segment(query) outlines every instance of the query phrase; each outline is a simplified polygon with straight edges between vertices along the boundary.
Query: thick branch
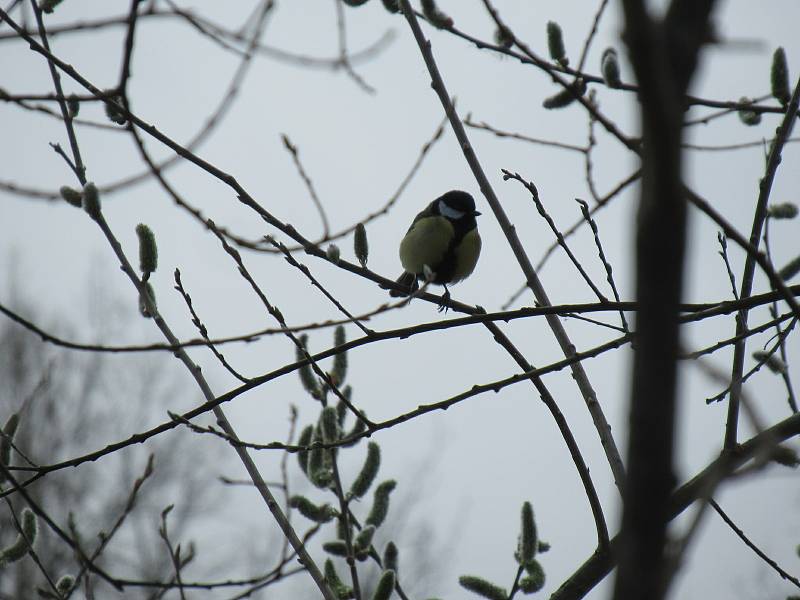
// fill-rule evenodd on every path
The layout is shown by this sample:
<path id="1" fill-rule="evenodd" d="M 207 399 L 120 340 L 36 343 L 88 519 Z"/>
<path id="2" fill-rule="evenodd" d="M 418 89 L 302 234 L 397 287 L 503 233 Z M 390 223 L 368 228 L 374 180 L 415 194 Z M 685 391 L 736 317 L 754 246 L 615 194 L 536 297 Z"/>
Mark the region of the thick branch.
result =
<path id="1" fill-rule="evenodd" d="M 642 184 L 636 235 L 636 294 L 641 309 L 637 315 L 637 331 L 631 388 L 628 454 L 629 479 L 625 491 L 621 534 L 618 548 L 619 568 L 614 597 L 619 600 L 657 600 L 666 594 L 669 578 L 664 557 L 670 493 L 674 485 L 673 454 L 676 401 L 675 397 L 679 343 L 679 304 L 682 290 L 686 227 L 686 202 L 682 187 L 681 143 L 685 94 L 696 65 L 698 52 L 705 38 L 713 0 L 688 2 L 676 0 L 672 3 L 663 22 L 653 20 L 642 1 L 623 0 L 625 19 L 625 39 L 640 88 L 641 116 L 643 137 L 642 164 Z"/>

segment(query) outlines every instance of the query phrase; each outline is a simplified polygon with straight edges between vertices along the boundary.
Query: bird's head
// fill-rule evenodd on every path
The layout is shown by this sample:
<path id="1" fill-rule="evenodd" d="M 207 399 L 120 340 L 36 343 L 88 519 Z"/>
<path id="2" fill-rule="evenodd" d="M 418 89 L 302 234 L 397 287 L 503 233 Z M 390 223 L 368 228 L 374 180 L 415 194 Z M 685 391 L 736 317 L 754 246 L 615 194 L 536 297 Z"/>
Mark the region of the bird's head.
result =
<path id="1" fill-rule="evenodd" d="M 476 210 L 474 198 L 471 195 L 462 191 L 454 190 L 446 193 L 437 199 L 437 211 L 443 216 L 451 220 L 459 220 L 465 218 L 473 218 L 482 214 Z"/>

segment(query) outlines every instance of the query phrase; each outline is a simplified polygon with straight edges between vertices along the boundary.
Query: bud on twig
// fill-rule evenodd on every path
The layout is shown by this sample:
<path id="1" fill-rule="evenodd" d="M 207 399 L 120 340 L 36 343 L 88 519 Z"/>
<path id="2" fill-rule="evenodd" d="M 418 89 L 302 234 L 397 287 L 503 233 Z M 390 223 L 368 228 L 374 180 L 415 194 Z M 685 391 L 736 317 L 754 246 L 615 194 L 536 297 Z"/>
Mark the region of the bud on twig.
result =
<path id="1" fill-rule="evenodd" d="M 311 443 L 314 430 L 313 425 L 308 425 L 302 431 L 298 440 L 298 446 L 307 446 Z M 304 474 L 308 475 L 308 470 L 309 450 L 302 450 L 298 452 L 298 459 L 299 465 Z"/>
<path id="2" fill-rule="evenodd" d="M 774 51 L 770 74 L 772 95 L 785 106 L 789 103 L 791 96 L 789 84 L 788 66 L 785 51 L 781 46 Z"/>
<path id="3" fill-rule="evenodd" d="M 101 211 L 101 206 L 99 194 L 96 186 L 93 182 L 89 182 L 83 187 L 82 200 L 82 205 L 84 209 L 92 218 L 96 220 L 100 217 Z"/>
<path id="4" fill-rule="evenodd" d="M 761 114 L 755 111 L 743 109 L 738 110 L 739 119 L 747 126 L 754 126 L 761 123 Z M 741 97 L 739 101 L 740 104 L 752 104 L 752 99 L 745 97 Z"/>
<path id="5" fill-rule="evenodd" d="M 59 5 L 63 0 L 40 0 L 39 7 L 44 13 L 49 14 L 53 14 L 55 7 Z"/>
<path id="6" fill-rule="evenodd" d="M 509 597 L 506 590 L 480 577 L 466 575 L 459 577 L 459 584 L 466 589 L 491 600 L 505 600 Z"/>
<path id="7" fill-rule="evenodd" d="M 787 281 L 795 276 L 800 270 L 800 256 L 798 256 L 782 268 L 778 273 L 778 274 L 783 280 Z"/>
<path id="8" fill-rule="evenodd" d="M 334 564 L 330 559 L 326 559 L 324 566 L 324 573 L 326 581 L 336 596 L 342 600 L 348 599 L 353 597 L 353 591 L 343 583 L 336 572 Z"/>
<path id="9" fill-rule="evenodd" d="M 526 570 L 529 574 L 520 580 L 520 589 L 526 594 L 531 594 L 540 590 L 544 587 L 545 579 L 545 573 L 539 562 L 534 559 L 526 565 Z"/>
<path id="10" fill-rule="evenodd" d="M 73 206 L 78 208 L 82 207 L 82 196 L 81 192 L 72 188 L 68 186 L 62 186 L 59 191 L 62 198 L 67 202 Z"/>
<path id="11" fill-rule="evenodd" d="M 145 318 L 151 318 L 155 316 L 148 307 L 148 303 L 145 299 L 145 295 L 154 309 L 157 309 L 157 303 L 154 289 L 151 283 L 148 281 L 144 283 L 144 293 L 141 294 L 139 300 L 139 306 L 140 314 Z"/>
<path id="12" fill-rule="evenodd" d="M 378 527 L 382 524 L 388 514 L 389 504 L 389 496 L 396 486 L 395 480 L 387 480 L 379 485 L 376 489 L 374 493 L 373 505 L 369 514 L 365 521 L 365 525 L 371 525 Z"/>
<path id="13" fill-rule="evenodd" d="M 386 546 L 383 556 L 383 567 L 387 570 L 392 570 L 396 573 L 398 572 L 399 564 L 399 553 L 397 547 L 391 540 Z"/>
<path id="14" fill-rule="evenodd" d="M 377 475 L 380 465 L 381 454 L 379 446 L 374 442 L 369 442 L 367 449 L 367 456 L 359 474 L 352 484 L 349 494 L 350 497 L 354 497 L 361 498 L 367 493 Z"/>
<path id="15" fill-rule="evenodd" d="M 613 48 L 608 48 L 602 53 L 601 64 L 601 71 L 607 85 L 613 88 L 621 87 L 620 72 L 618 58 L 616 50 Z"/>
<path id="16" fill-rule="evenodd" d="M 769 370 L 774 373 L 783 374 L 787 372 L 787 368 L 786 364 L 776 353 L 772 353 L 765 351 L 756 351 L 751 354 L 754 359 L 767 366 Z"/>
<path id="17" fill-rule="evenodd" d="M 497 45 L 505 49 L 509 48 L 513 45 L 514 41 L 514 36 L 512 32 L 508 27 L 504 25 L 499 25 L 495 31 L 494 35 L 494 39 Z"/>
<path id="18" fill-rule="evenodd" d="M 140 270 L 144 273 L 148 274 L 153 272 L 157 269 L 158 255 L 155 237 L 151 229 L 146 225 L 141 223 L 136 227 L 136 231 L 139 241 Z"/>
<path id="19" fill-rule="evenodd" d="M 290 498 L 289 504 L 292 508 L 296 508 L 301 514 L 310 520 L 319 523 L 326 523 L 333 519 L 337 514 L 336 510 L 332 508 L 330 504 L 317 505 L 302 495 L 295 495 Z"/>
<path id="20" fill-rule="evenodd" d="M 421 0 L 422 11 L 425 17 L 431 24 L 440 29 L 446 29 L 453 26 L 453 19 L 446 14 L 440 11 L 434 0 Z"/>
<path id="21" fill-rule="evenodd" d="M 372 600 L 388 600 L 394 590 L 396 577 L 394 571 L 390 570 L 385 570 L 379 580 L 372 597 Z"/>
<path id="22" fill-rule="evenodd" d="M 523 504 L 521 511 L 521 530 L 519 538 L 518 549 L 515 557 L 520 565 L 526 565 L 535 558 L 538 543 L 536 527 L 531 503 L 526 501 Z"/>
<path id="23" fill-rule="evenodd" d="M 315 399 L 319 399 L 321 395 L 318 382 L 310 364 L 306 363 L 298 369 L 298 375 L 305 390 Z M 304 334 L 299 337 L 300 347 L 296 347 L 296 359 L 298 362 L 306 360 L 306 351 L 308 338 L 308 334 Z"/>
<path id="24" fill-rule="evenodd" d="M 547 37 L 548 49 L 550 56 L 553 60 L 566 67 L 569 62 L 566 56 L 562 30 L 559 24 L 550 20 L 547 24 Z"/>
<path id="25" fill-rule="evenodd" d="M 545 109 L 556 109 L 563 108 L 569 105 L 578 97 L 583 96 L 586 90 L 586 83 L 582 80 L 577 80 L 567 88 L 556 94 L 545 99 L 542 104 Z"/>
<path id="26" fill-rule="evenodd" d="M 112 95 L 108 97 L 104 103 L 104 109 L 109 120 L 119 125 L 125 125 L 127 122 L 127 118 L 123 112 L 121 98 L 119 95 Z M 113 94 L 114 90 L 107 90 L 106 94 Z"/>
<path id="27" fill-rule="evenodd" d="M 72 589 L 74 585 L 74 577 L 68 574 L 67 574 L 60 577 L 56 583 L 56 589 L 62 596 L 66 597 Z"/>
<path id="28" fill-rule="evenodd" d="M 798 208 L 796 204 L 787 202 L 785 203 L 773 204 L 769 206 L 768 211 L 769 216 L 775 219 L 794 219 L 798 214 Z"/>
<path id="29" fill-rule="evenodd" d="M 340 259 L 340 251 L 339 247 L 335 244 L 330 244 L 326 251 L 326 255 L 328 259 L 335 264 L 338 264 Z"/>
<path id="30" fill-rule="evenodd" d="M 80 103 L 76 94 L 72 94 L 67 97 L 67 105 L 69 114 L 72 119 L 78 116 L 80 109 Z"/>
<path id="31" fill-rule="evenodd" d="M 356 227 L 354 234 L 354 251 L 357 258 L 362 267 L 366 268 L 369 250 L 366 231 L 363 223 L 359 223 Z"/>
<path id="32" fill-rule="evenodd" d="M 0 550 L 0 567 L 19 560 L 25 556 L 35 543 L 38 531 L 38 524 L 36 515 L 28 508 L 24 508 L 21 513 L 21 532 L 10 546 Z"/>

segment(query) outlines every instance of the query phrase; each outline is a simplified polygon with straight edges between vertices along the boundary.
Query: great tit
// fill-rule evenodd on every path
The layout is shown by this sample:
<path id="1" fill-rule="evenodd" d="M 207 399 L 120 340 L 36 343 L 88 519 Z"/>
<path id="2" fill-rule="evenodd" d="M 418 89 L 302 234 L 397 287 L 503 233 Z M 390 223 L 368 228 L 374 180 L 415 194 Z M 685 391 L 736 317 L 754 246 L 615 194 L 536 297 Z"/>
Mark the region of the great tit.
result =
<path id="1" fill-rule="evenodd" d="M 448 285 L 464 280 L 472 273 L 478 260 L 481 248 L 481 239 L 477 230 L 476 216 L 482 214 L 476 210 L 473 197 L 466 192 L 454 190 L 446 193 L 433 201 L 422 211 L 415 218 L 400 244 L 399 255 L 404 272 L 396 281 L 405 291 L 391 290 L 390 295 L 396 297 L 410 294 L 418 289 L 418 280 L 426 281 L 429 275 L 432 283 L 443 285 L 445 289 L 442 305 L 449 299 Z"/>

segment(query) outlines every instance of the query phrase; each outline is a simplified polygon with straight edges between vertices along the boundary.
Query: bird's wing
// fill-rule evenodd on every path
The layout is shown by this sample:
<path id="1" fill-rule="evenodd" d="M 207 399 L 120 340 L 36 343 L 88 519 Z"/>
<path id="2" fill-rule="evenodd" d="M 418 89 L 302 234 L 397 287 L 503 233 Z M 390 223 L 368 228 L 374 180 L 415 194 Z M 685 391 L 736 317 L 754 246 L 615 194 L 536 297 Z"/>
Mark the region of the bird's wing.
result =
<path id="1" fill-rule="evenodd" d="M 411 225 L 408 230 L 409 232 L 419 220 L 424 218 L 438 215 L 438 214 L 435 208 L 436 200 L 431 203 L 422 211 L 416 215 Z"/>

